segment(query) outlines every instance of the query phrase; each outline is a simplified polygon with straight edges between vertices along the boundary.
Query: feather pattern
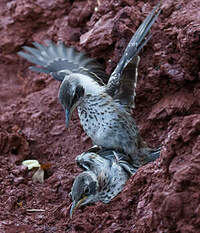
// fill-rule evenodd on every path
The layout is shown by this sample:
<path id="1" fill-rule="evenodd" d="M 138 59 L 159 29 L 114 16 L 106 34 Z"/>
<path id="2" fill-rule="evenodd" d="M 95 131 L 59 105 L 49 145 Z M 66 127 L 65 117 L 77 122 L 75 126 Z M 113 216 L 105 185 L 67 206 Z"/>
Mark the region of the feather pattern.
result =
<path id="1" fill-rule="evenodd" d="M 35 47 L 36 48 L 32 48 L 27 46 L 22 47 L 26 52 L 21 51 L 17 53 L 26 59 L 31 62 L 39 66 L 39 67 L 35 66 L 31 66 L 30 69 L 34 71 L 39 72 L 50 74 L 56 79 L 62 82 L 65 76 L 71 73 L 78 73 L 86 75 L 90 77 L 100 85 L 105 85 L 108 80 L 108 76 L 105 72 L 102 66 L 94 59 L 89 57 L 85 54 L 81 52 L 77 52 L 73 47 L 67 47 L 61 42 L 57 44 L 49 40 L 46 41 L 47 46 L 42 45 L 36 42 L 32 42 Z"/>
<path id="2" fill-rule="evenodd" d="M 92 139 L 93 143 L 104 148 L 121 152 L 131 159 L 131 165 L 136 169 L 141 165 L 159 155 L 159 152 L 152 151 L 145 145 L 143 145 L 138 128 L 130 112 L 130 109 L 134 102 L 135 92 L 137 80 L 137 69 L 140 60 L 138 54 L 143 47 L 152 36 L 148 32 L 161 11 L 161 3 L 159 3 L 146 18 L 140 26 L 130 41 L 126 49 L 115 70 L 111 75 L 107 85 L 103 81 L 107 76 L 101 65 L 98 64 L 95 59 L 89 58 L 83 53 L 79 53 L 73 48 L 65 47 L 63 43 L 56 44 L 51 41 L 46 41 L 46 46 L 36 43 L 32 43 L 36 48 L 24 47 L 25 52 L 19 52 L 20 55 L 36 65 L 30 68 L 35 71 L 51 74 L 54 78 L 62 82 L 59 93 L 59 99 L 65 110 L 67 124 L 69 121 L 72 113 L 77 106 L 81 124 L 88 136 Z M 77 99 L 77 86 L 81 86 L 84 91 L 84 95 Z"/>
<path id="3" fill-rule="evenodd" d="M 117 66 L 113 72 L 110 77 L 106 88 L 106 92 L 115 99 L 123 98 L 123 103 L 130 107 L 134 102 L 135 90 L 137 79 L 137 67 L 139 63 L 139 58 L 134 59 L 140 51 L 150 39 L 151 35 L 146 36 L 148 33 L 151 27 L 157 18 L 161 10 L 161 2 L 159 2 L 152 11 L 145 19 L 135 33 L 131 39 L 120 60 Z M 127 98 L 124 98 L 126 94 Z M 133 66 L 131 69 L 131 64 Z"/>
<path id="4" fill-rule="evenodd" d="M 95 199 L 101 201 L 105 203 L 109 203 L 111 199 L 115 197 L 123 188 L 126 182 L 130 176 L 136 172 L 128 162 L 120 158 L 127 157 L 121 153 L 116 152 L 111 150 L 106 150 L 102 151 L 99 147 L 100 151 L 92 152 L 91 150 L 87 151 L 76 157 L 76 162 L 79 167 L 85 171 L 92 172 L 97 177 L 98 185 L 98 192 Z"/>

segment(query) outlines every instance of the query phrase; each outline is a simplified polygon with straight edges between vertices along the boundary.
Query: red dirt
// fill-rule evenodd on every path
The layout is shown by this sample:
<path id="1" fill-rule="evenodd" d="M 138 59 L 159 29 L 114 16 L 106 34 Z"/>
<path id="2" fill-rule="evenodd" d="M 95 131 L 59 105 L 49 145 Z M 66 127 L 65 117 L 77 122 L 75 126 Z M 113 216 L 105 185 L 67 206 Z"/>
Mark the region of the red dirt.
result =
<path id="1" fill-rule="evenodd" d="M 141 59 L 137 92 L 136 105 L 133 114 L 140 128 L 142 136 L 153 148 L 162 143 L 163 147 L 160 159 L 141 168 L 128 182 L 123 192 L 107 205 L 100 203 L 77 210 L 72 221 L 69 217 L 69 208 L 71 201 L 68 195 L 74 178 L 80 171 L 77 167 L 74 160 L 76 156 L 91 146 L 91 142 L 81 128 L 77 114 L 74 114 L 69 131 L 65 128 L 64 113 L 57 99 L 59 83 L 50 77 L 28 71 L 28 63 L 16 55 L 23 45 L 29 45 L 33 41 L 43 42 L 45 39 L 62 40 L 67 44 L 86 51 L 106 66 L 106 70 L 109 74 L 117 63 L 133 33 L 145 17 L 156 3 L 156 1 L 149 2 L 125 0 L 76 1 L 54 0 L 20 0 L 16 1 L 2 0 L 0 4 L 0 116 L 0 233 L 83 232 L 94 232 L 115 233 L 124 232 L 147 233 L 155 232 L 190 233 L 200 232 L 200 82 L 199 58 L 200 50 L 199 36 L 200 32 L 199 0 L 193 0 L 175 1 L 169 0 L 164 1 L 164 8 L 159 18 L 153 27 L 153 36 L 141 53 Z M 33 170 L 28 172 L 20 163 L 26 159 L 37 159 L 41 163 L 49 163 L 53 165 L 46 171 L 44 184 L 32 183 Z M 45 212 L 28 212 L 27 209 L 45 209 Z"/>

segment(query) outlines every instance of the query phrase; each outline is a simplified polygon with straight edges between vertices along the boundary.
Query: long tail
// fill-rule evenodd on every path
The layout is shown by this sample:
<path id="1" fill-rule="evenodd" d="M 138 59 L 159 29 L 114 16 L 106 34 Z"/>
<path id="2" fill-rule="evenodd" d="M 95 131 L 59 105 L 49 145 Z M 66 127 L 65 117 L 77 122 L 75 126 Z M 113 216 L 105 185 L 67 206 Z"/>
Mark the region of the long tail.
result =
<path id="1" fill-rule="evenodd" d="M 56 79 L 62 82 L 66 74 L 73 73 L 79 73 L 83 74 L 88 75 L 97 81 L 100 85 L 104 85 L 104 82 L 107 82 L 109 76 L 105 72 L 102 66 L 94 59 L 90 58 L 85 54 L 81 52 L 77 52 L 74 48 L 70 47 L 66 47 L 62 42 L 56 44 L 49 40 L 45 41 L 48 46 L 45 46 L 36 42 L 32 42 L 35 48 L 24 46 L 23 48 L 25 52 L 20 51 L 18 54 L 32 63 L 40 67 L 32 66 L 28 69 L 38 72 L 50 74 Z"/>

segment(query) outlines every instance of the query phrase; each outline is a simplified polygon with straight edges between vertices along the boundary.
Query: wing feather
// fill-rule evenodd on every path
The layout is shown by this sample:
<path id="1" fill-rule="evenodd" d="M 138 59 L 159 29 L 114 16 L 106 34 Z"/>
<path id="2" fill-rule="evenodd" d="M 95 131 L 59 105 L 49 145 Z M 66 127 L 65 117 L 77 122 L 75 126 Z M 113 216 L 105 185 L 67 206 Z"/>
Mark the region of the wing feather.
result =
<path id="1" fill-rule="evenodd" d="M 39 72 L 50 74 L 56 79 L 60 81 L 64 79 L 65 75 L 71 73 L 71 72 L 84 74 L 89 76 L 101 85 L 105 85 L 108 80 L 108 76 L 101 65 L 95 60 L 97 59 L 90 58 L 85 54 L 81 52 L 77 52 L 73 47 L 67 47 L 61 42 L 57 44 L 49 40 L 45 41 L 47 46 L 42 45 L 36 42 L 32 42 L 35 48 L 24 46 L 23 48 L 25 52 L 22 51 L 18 52 L 19 55 L 37 66 L 31 66 L 30 69 L 34 71 Z"/>
<path id="2" fill-rule="evenodd" d="M 106 88 L 106 92 L 115 99 L 119 99 L 119 101 L 128 107 L 134 106 L 135 89 L 137 81 L 137 70 L 139 62 L 139 58 L 137 55 L 149 40 L 151 38 L 151 34 L 147 36 L 151 27 L 157 18 L 160 13 L 161 9 L 161 1 L 157 5 L 145 19 L 139 27 L 131 39 L 120 60 L 118 64 L 113 72 L 110 77 Z"/>

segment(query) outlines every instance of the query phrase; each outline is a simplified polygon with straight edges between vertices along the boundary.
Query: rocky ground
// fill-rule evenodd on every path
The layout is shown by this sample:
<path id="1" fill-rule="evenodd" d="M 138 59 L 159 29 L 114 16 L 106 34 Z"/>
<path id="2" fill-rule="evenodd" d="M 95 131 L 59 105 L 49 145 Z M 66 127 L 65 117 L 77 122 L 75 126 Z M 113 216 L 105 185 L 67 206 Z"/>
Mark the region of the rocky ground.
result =
<path id="1" fill-rule="evenodd" d="M 15 55 L 23 45 L 31 45 L 32 41 L 42 42 L 46 39 L 62 40 L 68 45 L 75 46 L 78 50 L 85 51 L 105 65 L 107 73 L 110 74 L 117 63 L 133 33 L 157 1 L 109 0 L 89 0 L 85 1 L 61 0 L 1 0 L 0 5 L 0 162 L 0 233 L 34 233 L 91 232 L 118 233 L 122 232 L 143 233 L 159 232 L 166 233 L 195 233 L 200 232 L 200 79 L 199 61 L 200 47 L 200 5 L 199 0 L 163 1 L 163 10 L 152 30 L 153 36 L 141 53 L 136 103 L 133 115 L 139 126 L 142 136 L 151 147 L 162 145 L 162 153 L 160 159 L 141 168 L 128 182 L 123 192 L 119 195 L 108 205 L 100 203 L 77 210 L 72 220 L 68 217 L 71 201 L 68 195 L 75 177 L 80 171 L 75 164 L 74 158 L 91 146 L 91 142 L 81 128 L 77 114 L 74 114 L 69 131 L 65 128 L 64 113 L 57 99 L 59 83 L 48 76 L 35 73 L 28 71 L 29 63 Z M 36 159 L 40 162 L 50 166 L 45 173 L 45 179 L 43 184 L 32 182 L 33 171 L 29 171 L 20 164 L 24 159 Z M 45 212 L 30 212 L 29 209 L 43 209 Z"/>

